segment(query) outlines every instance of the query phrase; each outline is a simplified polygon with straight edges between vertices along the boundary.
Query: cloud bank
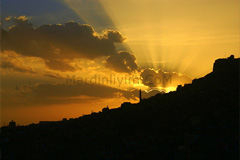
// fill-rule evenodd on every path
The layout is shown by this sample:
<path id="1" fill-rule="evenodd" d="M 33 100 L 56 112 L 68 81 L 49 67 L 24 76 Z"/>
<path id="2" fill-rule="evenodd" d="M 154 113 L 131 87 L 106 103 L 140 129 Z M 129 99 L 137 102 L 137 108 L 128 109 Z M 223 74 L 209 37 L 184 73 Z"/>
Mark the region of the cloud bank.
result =
<path id="1" fill-rule="evenodd" d="M 2 36 L 2 46 L 1 51 L 14 51 L 19 54 L 26 56 L 33 57 L 39 57 L 44 59 L 46 65 L 49 69 L 63 71 L 74 71 L 77 69 L 69 63 L 75 59 L 94 59 L 104 57 L 108 57 L 109 61 L 113 60 L 117 57 L 124 59 L 123 54 L 119 54 L 116 50 L 115 43 L 123 43 L 126 37 L 122 36 L 120 32 L 111 30 L 104 30 L 102 34 L 95 32 L 92 26 L 85 24 L 80 24 L 76 22 L 72 21 L 67 22 L 63 24 L 43 25 L 39 27 L 35 27 L 28 20 L 24 15 L 19 17 L 10 18 L 14 24 L 14 25 L 10 27 L 8 31 L 1 28 Z M 132 72 L 136 70 L 137 66 L 136 61 L 131 54 L 126 51 L 124 54 L 129 56 L 124 58 L 127 59 L 127 63 L 121 63 L 116 64 L 109 62 L 112 65 L 107 65 L 105 66 L 116 71 Z M 127 66 L 130 69 L 126 69 Z M 128 60 L 130 58 L 132 60 Z"/>
<path id="2" fill-rule="evenodd" d="M 132 54 L 128 52 L 119 52 L 119 53 L 108 57 L 106 60 L 105 66 L 112 69 L 113 70 L 117 72 L 121 72 L 130 73 L 134 71 L 139 71 L 140 69 L 136 63 L 136 57 Z"/>

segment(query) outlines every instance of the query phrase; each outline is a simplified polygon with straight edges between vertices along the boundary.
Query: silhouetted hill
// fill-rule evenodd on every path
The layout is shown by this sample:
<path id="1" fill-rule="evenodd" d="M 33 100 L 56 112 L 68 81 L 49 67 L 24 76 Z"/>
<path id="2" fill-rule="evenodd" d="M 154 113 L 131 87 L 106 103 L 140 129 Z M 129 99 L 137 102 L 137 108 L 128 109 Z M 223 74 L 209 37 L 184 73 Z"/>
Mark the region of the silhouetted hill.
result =
<path id="1" fill-rule="evenodd" d="M 184 86 L 179 86 L 176 92 L 171 92 L 167 94 L 158 94 L 148 99 L 143 99 L 139 104 L 123 103 L 120 108 L 112 109 L 105 108 L 102 112 L 92 114 L 73 119 L 56 122 L 44 122 L 23 127 L 10 128 L 2 127 L 1 146 L 3 159 L 67 159 L 82 159 L 121 160 L 125 159 L 144 160 L 184 160 L 188 159 L 197 160 L 233 160 L 239 158 L 239 76 L 239 71 L 240 59 L 234 59 L 234 56 L 227 59 L 219 59 L 215 61 L 213 71 L 204 77 L 194 80 L 192 84 L 187 84 Z"/>

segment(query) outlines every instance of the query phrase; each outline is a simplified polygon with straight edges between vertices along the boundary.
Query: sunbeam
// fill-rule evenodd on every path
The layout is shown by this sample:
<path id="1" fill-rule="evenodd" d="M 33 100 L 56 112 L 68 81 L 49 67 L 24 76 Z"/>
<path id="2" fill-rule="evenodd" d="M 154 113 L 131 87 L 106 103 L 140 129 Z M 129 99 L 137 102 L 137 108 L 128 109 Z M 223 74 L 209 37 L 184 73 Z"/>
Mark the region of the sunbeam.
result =
<path id="1" fill-rule="evenodd" d="M 117 29 L 116 25 L 114 23 L 108 14 L 103 7 L 101 2 L 98 1 L 100 0 L 63 0 L 67 5 L 70 8 L 81 18 L 85 21 L 85 23 L 92 25 L 94 28 L 99 30 L 106 29 Z"/>
<path id="2" fill-rule="evenodd" d="M 239 0 L 85 0 L 1 0 L 1 40 L 0 61 L 1 77 L 0 104 L 3 117 L 0 125 L 9 122 L 14 125 L 12 120 L 24 125 L 43 121 L 64 119 L 63 125 L 65 125 L 66 119 L 88 114 L 101 123 L 114 119 L 116 111 L 109 111 L 113 108 L 119 108 L 121 121 L 136 108 L 136 116 L 141 116 L 145 118 L 137 123 L 145 124 L 146 120 L 154 120 L 152 124 L 147 126 L 153 126 L 152 131 L 157 131 L 155 118 L 159 117 L 162 128 L 170 128 L 162 123 L 163 110 L 169 107 L 169 117 L 176 119 L 179 111 L 189 118 L 180 120 L 192 126 L 191 119 L 201 116 L 188 113 L 184 108 L 192 110 L 189 105 L 202 108 L 198 110 L 202 112 L 203 116 L 208 115 L 221 118 L 220 112 L 225 111 L 224 106 L 228 109 L 233 100 L 232 96 L 236 90 L 237 74 L 240 52 Z M 95 142 L 104 142 L 90 133 L 89 138 L 94 140 L 94 144 L 89 146 L 90 152 L 85 157 L 77 156 L 73 159 L 104 159 L 101 155 L 109 155 L 112 159 L 136 159 L 140 157 L 130 157 L 130 152 L 122 153 L 122 142 L 131 142 L 132 137 L 121 137 L 120 153 L 116 157 L 111 157 L 115 150 L 108 153 L 103 150 L 108 145 L 95 145 Z M 23 147 L 28 153 L 33 145 L 45 152 L 44 147 L 51 150 L 45 153 L 55 154 L 52 148 L 64 149 L 63 145 L 43 145 L 40 143 L 28 145 L 30 148 Z M 19 151 L 19 147 L 14 147 L 15 143 L 12 138 L 7 138 L 0 142 L 12 143 L 14 148 L 22 155 L 27 156 L 18 159 L 33 159 L 40 156 Z M 28 137 L 20 126 L 19 129 L 8 128 L 14 140 L 16 135 L 12 133 L 16 130 L 20 137 Z M 181 142 L 176 145 L 169 155 L 179 150 L 183 150 Z M 12 149 L 6 147 L 10 154 L 5 159 L 17 157 Z M 93 146 L 101 156 L 91 157 Z M 69 136 L 62 132 L 64 137 L 68 139 L 75 135 L 75 131 L 70 131 Z M 148 132 L 144 132 L 133 137 L 144 138 Z M 75 150 L 69 142 L 65 151 Z M 214 108 L 219 108 L 220 113 L 209 108 L 212 104 Z M 123 131 L 118 132 L 111 134 L 99 137 L 114 136 Z M 77 130 L 82 131 L 87 128 L 80 125 Z M 137 117 L 129 119 L 129 122 L 136 121 Z M 214 112 L 205 114 L 204 109 Z M 186 125 L 177 125 L 177 130 Z M 228 101 L 223 100 L 225 96 L 229 96 Z M 217 106 L 213 103 L 224 101 Z M 75 126 L 71 119 L 68 124 Z M 38 138 L 46 134 L 36 134 Z M 167 103 L 166 108 L 159 105 Z M 74 146 L 82 151 L 78 144 Z M 106 121 L 99 117 L 106 116 Z M 231 125 L 224 125 L 224 130 Z M 70 160 L 75 154 L 71 152 Z M 156 142 L 162 141 L 161 136 Z M 206 101 L 202 101 L 207 94 Z M 230 152 L 226 146 L 224 150 Z M 115 124 L 109 126 L 116 128 Z M 129 112 L 124 109 L 129 107 Z M 108 111 L 114 116 L 109 116 Z M 171 129 L 171 134 L 176 131 Z M 34 129 L 37 125 L 31 125 Z M 146 145 L 140 145 L 141 149 Z M 150 157 L 142 159 L 153 159 Z M 58 156 L 65 159 L 69 158 Z M 98 128 L 94 127 L 94 131 Z"/>
<path id="3" fill-rule="evenodd" d="M 147 67 L 158 69 L 160 68 L 166 71 L 175 71 L 190 75 L 192 77 L 199 77 L 209 72 L 210 64 L 224 52 L 222 51 L 227 49 L 227 55 L 234 53 L 239 55 L 239 32 L 237 18 L 238 10 L 233 1 L 226 4 L 224 1 L 219 2 L 215 1 L 208 4 L 198 1 L 184 1 L 146 0 L 136 1 L 138 0 L 123 0 L 119 1 L 105 0 L 100 0 L 103 7 L 108 14 L 117 25 L 120 32 L 128 37 L 127 43 L 137 57 L 139 64 L 142 68 L 149 68 Z M 192 68 L 196 69 L 195 66 L 201 66 L 201 74 L 196 74 Z M 204 58 L 206 55 L 210 55 L 208 59 Z M 223 17 L 220 19 L 215 17 Z M 217 36 L 221 33 L 221 37 Z M 220 45 L 224 43 L 224 46 Z M 227 11 L 228 15 L 225 14 Z"/>

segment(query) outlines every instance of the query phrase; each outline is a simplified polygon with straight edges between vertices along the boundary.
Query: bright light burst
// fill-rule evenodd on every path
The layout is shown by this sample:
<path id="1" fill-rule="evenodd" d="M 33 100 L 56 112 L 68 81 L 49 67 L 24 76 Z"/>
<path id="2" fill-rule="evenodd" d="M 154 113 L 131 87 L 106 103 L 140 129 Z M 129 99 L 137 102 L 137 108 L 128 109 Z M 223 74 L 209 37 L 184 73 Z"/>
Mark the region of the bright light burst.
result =
<path id="1" fill-rule="evenodd" d="M 239 54 L 239 25 L 238 20 L 239 10 L 234 0 L 224 1 L 214 0 L 210 2 L 200 1 L 195 0 L 191 1 L 186 0 L 182 1 L 176 0 L 171 1 L 161 0 L 99 0 L 65 0 L 63 1 L 85 21 L 96 28 L 100 28 L 118 29 L 124 35 L 128 37 L 127 44 L 129 49 L 136 55 L 139 65 L 143 68 L 147 68 L 162 69 L 169 72 L 178 72 L 189 75 L 193 78 L 199 77 L 211 71 L 212 65 L 215 59 L 233 54 Z"/>

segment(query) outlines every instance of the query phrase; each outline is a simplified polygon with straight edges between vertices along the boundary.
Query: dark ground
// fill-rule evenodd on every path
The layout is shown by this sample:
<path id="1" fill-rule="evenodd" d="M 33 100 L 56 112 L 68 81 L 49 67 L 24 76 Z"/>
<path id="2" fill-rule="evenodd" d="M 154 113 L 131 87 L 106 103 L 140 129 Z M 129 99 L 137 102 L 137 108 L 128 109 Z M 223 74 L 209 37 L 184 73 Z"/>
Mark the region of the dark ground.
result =
<path id="1" fill-rule="evenodd" d="M 177 91 L 166 94 L 158 94 L 137 104 L 123 103 L 120 108 L 110 110 L 106 109 L 102 112 L 64 121 L 34 124 L 28 126 L 16 127 L 2 127 L 1 142 L 2 160 L 46 160 L 50 159 L 69 160 L 94 160 L 96 159 L 103 160 L 184 160 L 188 159 L 195 160 L 239 160 L 239 59 L 233 59 L 232 57 L 228 59 L 220 59 L 215 61 L 213 72 L 200 79 L 194 80 L 192 84 L 179 87 Z"/>

